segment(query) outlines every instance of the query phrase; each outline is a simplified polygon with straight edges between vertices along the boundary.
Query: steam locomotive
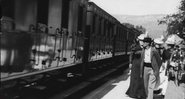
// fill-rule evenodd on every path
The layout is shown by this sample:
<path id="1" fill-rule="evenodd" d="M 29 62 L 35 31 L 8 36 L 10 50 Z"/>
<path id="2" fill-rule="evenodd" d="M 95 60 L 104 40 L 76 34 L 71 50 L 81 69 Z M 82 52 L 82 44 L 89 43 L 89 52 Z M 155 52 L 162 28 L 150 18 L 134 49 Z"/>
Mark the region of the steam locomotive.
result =
<path id="1" fill-rule="evenodd" d="M 115 18 L 92 2 L 90 2 L 87 0 L 0 0 L 0 3 L 2 7 L 2 10 L 0 14 L 1 19 L 0 30 L 0 52 L 1 84 L 5 84 L 9 81 L 16 81 L 21 79 L 27 77 L 38 75 L 42 76 L 49 73 L 53 71 L 58 71 L 66 73 L 73 72 L 80 73 L 84 75 L 88 74 L 89 69 L 98 68 L 99 64 L 106 64 L 114 62 L 123 61 L 125 56 L 130 50 L 130 46 L 137 35 L 139 35 L 141 32 L 133 28 L 129 28 L 123 25 Z"/>

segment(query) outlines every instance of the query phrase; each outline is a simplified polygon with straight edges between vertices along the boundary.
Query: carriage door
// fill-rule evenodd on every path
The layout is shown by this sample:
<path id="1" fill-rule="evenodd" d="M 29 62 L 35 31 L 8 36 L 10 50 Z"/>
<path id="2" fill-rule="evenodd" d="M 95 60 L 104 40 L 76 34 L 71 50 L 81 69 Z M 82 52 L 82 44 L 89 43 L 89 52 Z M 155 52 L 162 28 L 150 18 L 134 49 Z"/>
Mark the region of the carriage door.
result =
<path id="1" fill-rule="evenodd" d="M 61 25 L 62 17 L 61 19 L 62 15 L 62 7 L 63 5 L 62 0 L 49 0 L 48 15 L 48 35 L 50 35 L 46 37 L 47 44 L 46 48 L 48 49 L 46 49 L 48 52 L 48 60 L 50 67 L 55 67 L 63 65 L 61 64 L 62 60 L 62 30 Z"/>
<path id="2" fill-rule="evenodd" d="M 76 41 L 76 53 L 77 51 L 76 56 L 77 61 L 84 61 L 83 58 L 86 57 L 86 59 L 88 55 L 84 56 L 84 49 L 86 49 L 84 45 L 84 42 L 85 38 L 84 40 L 85 36 L 85 26 L 86 22 L 85 24 L 86 16 L 85 18 L 86 14 L 84 8 L 84 6 L 80 5 L 78 7 L 78 19 L 77 26 Z"/>

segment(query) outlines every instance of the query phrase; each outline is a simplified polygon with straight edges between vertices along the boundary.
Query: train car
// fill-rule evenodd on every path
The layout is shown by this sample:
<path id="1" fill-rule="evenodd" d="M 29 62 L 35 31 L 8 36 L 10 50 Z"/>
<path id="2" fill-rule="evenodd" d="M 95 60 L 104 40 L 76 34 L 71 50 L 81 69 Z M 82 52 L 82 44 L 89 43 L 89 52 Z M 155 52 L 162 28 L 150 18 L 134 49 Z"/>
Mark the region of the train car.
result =
<path id="1" fill-rule="evenodd" d="M 22 77 L 34 75 L 44 73 L 50 71 L 72 66 L 82 63 L 83 53 L 84 39 L 86 19 L 87 0 L 1 0 L 2 9 L 1 16 L 1 31 L 0 35 L 1 39 L 0 46 L 1 44 L 0 50 L 1 56 L 0 60 L 1 74 L 1 82 L 17 79 Z"/>
<path id="2" fill-rule="evenodd" d="M 87 22 L 87 27 L 89 28 L 87 32 L 89 33 L 90 37 L 89 36 L 90 41 L 89 46 L 89 61 L 95 61 L 104 59 L 112 57 L 113 49 L 113 39 L 116 31 L 115 29 L 117 22 L 117 20 L 112 16 L 102 9 L 92 2 L 90 2 L 88 3 Z"/>
<path id="3" fill-rule="evenodd" d="M 114 39 L 117 31 L 116 28 L 119 21 L 105 11 L 99 7 L 94 3 L 93 2 L 89 2 L 88 4 L 87 13 L 86 29 L 87 29 L 86 33 L 90 36 L 88 36 L 89 42 L 88 47 L 89 51 L 87 55 L 88 56 L 88 60 L 87 58 L 89 68 L 101 68 L 99 67 L 104 66 L 107 64 L 115 62 L 112 60 L 114 52 L 113 43 L 114 45 Z"/>
<path id="4" fill-rule="evenodd" d="M 114 49 L 114 56 L 113 54 L 114 60 L 118 63 L 124 61 L 128 61 L 127 47 L 128 47 L 127 43 L 129 42 L 127 42 L 128 38 L 128 33 L 129 31 L 127 27 L 120 23 L 119 22 L 116 26 L 116 34 L 114 40 L 114 45 L 113 43 Z"/>
<path id="5" fill-rule="evenodd" d="M 138 31 L 128 28 L 120 23 L 119 21 L 102 9 L 92 2 L 88 2 L 88 0 L 1 0 L 0 3 L 3 9 L 0 14 L 1 19 L 0 32 L 0 52 L 1 84 L 1 88 L 6 86 L 3 85 L 9 84 L 12 86 L 21 81 L 32 82 L 45 77 L 48 75 L 53 76 L 59 73 L 66 75 L 71 72 L 79 74 L 86 75 L 88 71 L 94 68 L 99 68 L 108 64 L 118 63 L 122 62 L 126 59 L 127 53 L 129 50 L 128 46 L 131 44 L 134 39 L 134 33 L 138 33 Z"/>
<path id="6" fill-rule="evenodd" d="M 120 24 L 118 24 L 117 29 L 116 39 L 115 37 L 116 41 L 115 39 L 115 56 L 123 55 L 126 54 L 127 46 L 126 44 L 128 39 L 128 35 L 127 37 L 129 31 L 124 25 Z"/>

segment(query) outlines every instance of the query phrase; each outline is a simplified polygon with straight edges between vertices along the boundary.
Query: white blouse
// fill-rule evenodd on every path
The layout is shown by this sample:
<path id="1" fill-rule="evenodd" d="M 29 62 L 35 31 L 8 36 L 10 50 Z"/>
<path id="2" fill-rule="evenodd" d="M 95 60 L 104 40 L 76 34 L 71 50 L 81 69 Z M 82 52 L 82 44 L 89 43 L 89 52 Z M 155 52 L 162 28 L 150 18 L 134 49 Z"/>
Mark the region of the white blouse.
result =
<path id="1" fill-rule="evenodd" d="M 147 49 L 145 49 L 145 52 L 144 55 L 145 53 L 144 58 L 144 62 L 147 63 L 151 63 L 151 47 Z"/>

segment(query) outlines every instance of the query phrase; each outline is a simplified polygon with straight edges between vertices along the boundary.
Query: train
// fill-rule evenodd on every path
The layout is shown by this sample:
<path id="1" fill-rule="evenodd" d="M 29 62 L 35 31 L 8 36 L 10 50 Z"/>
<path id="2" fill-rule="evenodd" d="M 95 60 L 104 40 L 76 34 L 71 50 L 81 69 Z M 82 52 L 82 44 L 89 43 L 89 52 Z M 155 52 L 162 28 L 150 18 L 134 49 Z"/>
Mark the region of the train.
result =
<path id="1" fill-rule="evenodd" d="M 107 64 L 119 62 L 124 61 L 124 57 L 128 54 L 130 50 L 130 46 L 134 41 L 134 39 L 142 32 L 134 28 L 129 28 L 122 24 L 114 17 L 105 11 L 94 3 L 87 0 L 0 0 L 0 4 L 2 8 L 0 15 L 1 19 L 0 20 L 0 52 L 1 84 L 1 88 L 10 83 L 11 87 L 16 84 L 23 79 L 23 82 L 26 78 L 32 81 L 40 79 L 46 75 L 54 75 L 56 71 L 62 73 L 66 75 L 70 73 L 79 74 L 82 76 L 87 75 L 90 70 L 99 68 L 99 64 Z"/>

